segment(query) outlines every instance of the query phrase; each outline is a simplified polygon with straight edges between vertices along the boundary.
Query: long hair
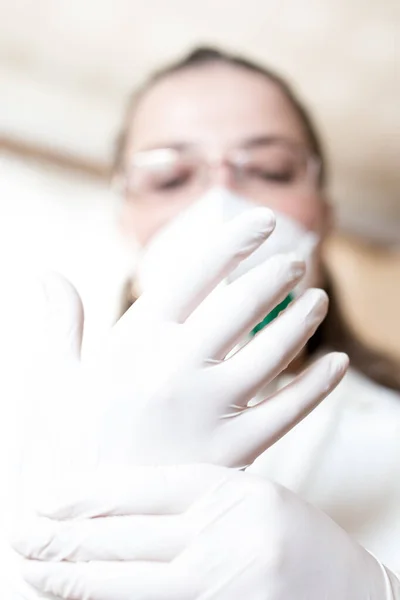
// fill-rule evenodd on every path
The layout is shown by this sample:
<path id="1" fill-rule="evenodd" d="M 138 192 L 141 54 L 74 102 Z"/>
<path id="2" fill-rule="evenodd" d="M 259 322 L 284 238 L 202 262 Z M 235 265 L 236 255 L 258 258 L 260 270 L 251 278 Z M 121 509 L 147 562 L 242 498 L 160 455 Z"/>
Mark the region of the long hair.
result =
<path id="1" fill-rule="evenodd" d="M 210 47 L 199 47 L 181 59 L 157 71 L 137 90 L 130 97 L 120 134 L 117 140 L 114 159 L 115 174 L 124 172 L 125 165 L 125 157 L 131 121 L 138 103 L 143 95 L 157 82 L 185 70 L 221 64 L 237 67 L 264 76 L 269 82 L 273 82 L 287 97 L 303 126 L 311 150 L 319 159 L 321 166 L 319 185 L 322 191 L 327 182 L 327 168 L 322 143 L 311 115 L 297 97 L 289 84 L 275 72 L 245 58 Z M 400 366 L 383 353 L 375 351 L 357 339 L 349 324 L 344 319 L 333 282 L 326 272 L 324 286 L 330 298 L 330 303 L 327 317 L 308 344 L 307 350 L 310 357 L 324 347 L 334 350 L 345 352 L 349 355 L 352 366 L 377 383 L 400 392 Z M 135 301 L 131 282 L 126 282 L 121 305 L 121 313 L 125 312 Z"/>

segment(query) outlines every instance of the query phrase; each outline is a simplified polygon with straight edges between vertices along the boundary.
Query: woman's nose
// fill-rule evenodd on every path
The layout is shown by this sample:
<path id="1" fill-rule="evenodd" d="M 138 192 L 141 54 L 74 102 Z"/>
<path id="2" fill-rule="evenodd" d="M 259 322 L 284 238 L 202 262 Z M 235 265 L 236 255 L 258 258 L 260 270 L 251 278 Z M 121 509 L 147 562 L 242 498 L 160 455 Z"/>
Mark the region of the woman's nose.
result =
<path id="1" fill-rule="evenodd" d="M 235 187 L 235 176 L 232 167 L 228 164 L 230 163 L 222 162 L 210 168 L 210 182 L 211 184 L 232 189 L 236 188 Z"/>

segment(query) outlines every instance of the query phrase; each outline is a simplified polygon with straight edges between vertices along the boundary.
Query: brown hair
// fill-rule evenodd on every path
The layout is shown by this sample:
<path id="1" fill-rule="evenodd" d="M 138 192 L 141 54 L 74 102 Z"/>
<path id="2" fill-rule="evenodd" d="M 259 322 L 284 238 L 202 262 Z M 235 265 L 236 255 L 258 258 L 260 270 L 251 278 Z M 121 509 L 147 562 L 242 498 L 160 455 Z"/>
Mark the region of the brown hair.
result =
<path id="1" fill-rule="evenodd" d="M 326 163 L 321 142 L 314 123 L 308 111 L 299 100 L 288 83 L 276 73 L 240 56 L 209 47 L 199 47 L 181 59 L 157 71 L 133 94 L 129 100 L 121 132 L 117 140 L 114 163 L 115 171 L 121 173 L 124 169 L 124 159 L 129 133 L 129 126 L 136 107 L 142 96 L 157 82 L 183 70 L 218 64 L 238 67 L 261 75 L 278 86 L 290 101 L 304 128 L 311 150 L 320 160 L 321 167 L 319 184 L 322 189 L 326 182 Z M 352 365 L 375 382 L 391 389 L 400 390 L 400 370 L 398 365 L 384 354 L 376 352 L 358 340 L 343 317 L 333 283 L 327 272 L 324 286 L 330 298 L 329 314 L 307 346 L 310 357 L 323 347 L 345 352 L 349 355 Z M 125 312 L 136 299 L 133 294 L 131 282 L 127 282 L 122 298 L 121 313 Z"/>

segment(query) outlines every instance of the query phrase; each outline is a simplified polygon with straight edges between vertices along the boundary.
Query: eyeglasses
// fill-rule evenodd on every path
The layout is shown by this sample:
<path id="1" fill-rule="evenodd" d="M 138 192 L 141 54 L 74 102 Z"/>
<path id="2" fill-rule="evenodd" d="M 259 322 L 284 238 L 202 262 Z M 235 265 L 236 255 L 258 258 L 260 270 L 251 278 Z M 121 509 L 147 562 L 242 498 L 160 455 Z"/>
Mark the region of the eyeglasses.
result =
<path id="1" fill-rule="evenodd" d="M 250 194 L 285 191 L 295 192 L 301 189 L 318 187 L 320 172 L 320 162 L 318 158 L 303 147 L 287 140 L 273 139 L 248 147 L 231 149 L 216 160 L 211 160 L 198 150 L 190 149 L 163 148 L 139 152 L 134 155 L 122 179 L 122 190 L 129 198 L 143 200 L 155 199 L 162 201 L 190 195 L 209 184 L 214 170 L 224 166 L 228 168 L 237 190 Z"/>

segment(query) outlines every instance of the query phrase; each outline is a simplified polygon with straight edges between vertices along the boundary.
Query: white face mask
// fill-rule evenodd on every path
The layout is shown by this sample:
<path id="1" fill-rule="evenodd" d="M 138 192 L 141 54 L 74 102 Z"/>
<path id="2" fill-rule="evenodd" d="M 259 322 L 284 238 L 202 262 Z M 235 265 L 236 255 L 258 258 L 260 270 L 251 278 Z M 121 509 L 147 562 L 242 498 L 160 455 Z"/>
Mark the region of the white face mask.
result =
<path id="1" fill-rule="evenodd" d="M 171 221 L 158 233 L 140 253 L 137 268 L 135 285 L 139 294 L 155 285 L 159 289 L 168 286 L 170 275 L 176 265 L 191 259 L 185 248 L 196 248 L 200 242 L 217 234 L 220 226 L 247 210 L 254 208 L 254 203 L 235 194 L 224 188 L 215 187 Z M 276 219 L 276 227 L 272 234 L 255 253 L 241 263 L 229 276 L 226 281 L 228 284 L 254 267 L 260 264 L 275 254 L 293 252 L 306 263 L 306 275 L 295 291 L 299 292 L 316 284 L 318 235 L 305 229 L 295 221 L 287 216 L 274 211 Z"/>

